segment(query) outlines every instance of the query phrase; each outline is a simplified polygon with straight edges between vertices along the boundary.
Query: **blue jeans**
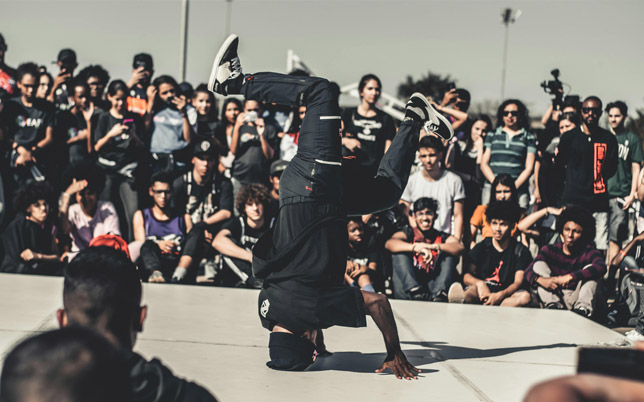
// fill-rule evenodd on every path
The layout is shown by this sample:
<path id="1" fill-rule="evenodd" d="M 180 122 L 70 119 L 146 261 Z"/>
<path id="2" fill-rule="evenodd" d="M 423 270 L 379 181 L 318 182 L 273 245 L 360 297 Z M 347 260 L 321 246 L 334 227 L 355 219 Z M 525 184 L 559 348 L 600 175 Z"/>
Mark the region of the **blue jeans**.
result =
<path id="1" fill-rule="evenodd" d="M 436 296 L 442 292 L 447 293 L 449 287 L 454 281 L 455 270 L 457 263 L 456 257 L 446 253 L 439 253 L 433 270 L 428 275 L 423 271 L 418 271 L 413 265 L 412 255 L 409 253 L 392 253 L 393 279 L 393 290 L 395 299 L 411 299 L 409 291 L 417 286 L 426 287 L 429 292 L 430 299 Z"/>

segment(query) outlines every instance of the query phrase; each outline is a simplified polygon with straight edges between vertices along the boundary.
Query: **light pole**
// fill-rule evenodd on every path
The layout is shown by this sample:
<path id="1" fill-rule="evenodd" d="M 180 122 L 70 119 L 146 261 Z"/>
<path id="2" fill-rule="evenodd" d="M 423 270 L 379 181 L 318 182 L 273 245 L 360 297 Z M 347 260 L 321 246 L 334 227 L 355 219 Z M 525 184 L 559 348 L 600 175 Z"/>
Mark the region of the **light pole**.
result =
<path id="1" fill-rule="evenodd" d="M 225 37 L 229 36 L 231 32 L 231 24 L 232 4 L 232 0 L 226 0 L 226 14 L 225 33 Z"/>
<path id="2" fill-rule="evenodd" d="M 507 8 L 501 11 L 501 21 L 505 26 L 504 44 L 503 57 L 502 70 L 501 91 L 501 95 L 500 102 L 503 102 L 504 99 L 506 72 L 508 43 L 509 29 L 510 24 L 515 22 L 521 14 L 521 10 L 512 10 L 511 8 Z"/>
<path id="3" fill-rule="evenodd" d="M 188 28 L 189 4 L 189 0 L 182 0 L 181 6 L 182 6 L 181 32 L 180 49 L 180 70 L 179 72 L 180 82 L 184 82 L 186 73 L 187 46 Z"/>

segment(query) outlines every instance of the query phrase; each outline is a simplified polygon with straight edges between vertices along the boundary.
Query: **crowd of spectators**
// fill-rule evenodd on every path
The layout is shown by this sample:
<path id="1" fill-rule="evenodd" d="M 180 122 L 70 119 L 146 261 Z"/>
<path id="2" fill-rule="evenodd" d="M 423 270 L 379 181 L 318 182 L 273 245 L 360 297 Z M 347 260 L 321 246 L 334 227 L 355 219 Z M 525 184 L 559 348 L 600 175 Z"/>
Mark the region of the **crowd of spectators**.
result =
<path id="1" fill-rule="evenodd" d="M 156 75 L 152 56 L 143 52 L 133 57 L 131 77 L 114 78 L 100 65 L 90 65 L 78 71 L 77 54 L 71 49 L 60 50 L 54 77 L 45 67 L 26 62 L 13 69 L 4 63 L 6 44 L 0 35 L 0 227 L 2 231 L 2 272 L 57 275 L 98 236 L 120 235 L 142 281 L 260 288 L 262 281 L 252 276 L 252 247 L 279 214 L 279 181 L 282 173 L 297 150 L 299 127 L 306 114 L 306 104 L 294 109 L 232 97 L 217 99 L 203 84 L 179 83 L 170 75 Z M 605 322 L 608 297 L 613 298 L 627 269 L 635 276 L 641 247 L 636 218 L 644 192 L 641 167 L 644 157 L 640 136 L 627 129 L 628 108 L 621 100 L 605 104 L 597 96 L 569 97 L 543 115 L 543 129 L 533 124 L 524 102 L 512 98 L 501 103 L 494 118 L 468 112 L 472 97 L 466 89 L 456 87 L 431 103 L 452 122 L 456 135 L 447 141 L 427 132 L 422 133 L 416 162 L 398 207 L 372 215 L 348 219 L 346 285 L 403 299 L 565 309 Z M 378 164 L 396 134 L 397 121 L 377 107 L 383 86 L 376 75 L 366 74 L 359 82 L 360 103 L 342 112 L 342 155 L 353 160 L 352 167 L 376 175 Z M 599 122 L 604 111 L 608 116 L 607 130 Z M 635 339 L 644 337 L 638 330 L 630 335 Z"/>

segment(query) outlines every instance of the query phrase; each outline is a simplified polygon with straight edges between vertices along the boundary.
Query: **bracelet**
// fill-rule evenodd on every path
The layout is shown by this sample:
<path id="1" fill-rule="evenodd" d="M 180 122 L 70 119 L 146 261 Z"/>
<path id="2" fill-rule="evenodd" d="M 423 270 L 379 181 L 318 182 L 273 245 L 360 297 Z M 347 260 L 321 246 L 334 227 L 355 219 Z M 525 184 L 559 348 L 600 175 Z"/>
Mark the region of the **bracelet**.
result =
<path id="1" fill-rule="evenodd" d="M 71 195 L 69 193 L 63 192 L 61 195 L 61 197 L 70 198 Z"/>

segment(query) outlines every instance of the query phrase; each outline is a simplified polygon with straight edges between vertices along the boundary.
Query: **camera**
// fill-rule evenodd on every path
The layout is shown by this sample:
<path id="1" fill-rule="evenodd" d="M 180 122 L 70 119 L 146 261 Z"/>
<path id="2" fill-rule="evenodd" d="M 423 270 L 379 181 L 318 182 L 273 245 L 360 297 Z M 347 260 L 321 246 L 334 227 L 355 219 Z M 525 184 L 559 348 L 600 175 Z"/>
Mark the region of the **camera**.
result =
<path id="1" fill-rule="evenodd" d="M 254 111 L 251 111 L 246 114 L 245 119 L 246 122 L 254 122 L 256 121 L 258 117 L 258 113 Z"/>
<path id="2" fill-rule="evenodd" d="M 543 81 L 540 85 L 547 94 L 554 95 L 553 101 L 553 105 L 557 111 L 561 108 L 563 97 L 563 83 L 559 79 L 560 71 L 556 68 L 550 72 L 554 79 L 550 80 Z"/>

